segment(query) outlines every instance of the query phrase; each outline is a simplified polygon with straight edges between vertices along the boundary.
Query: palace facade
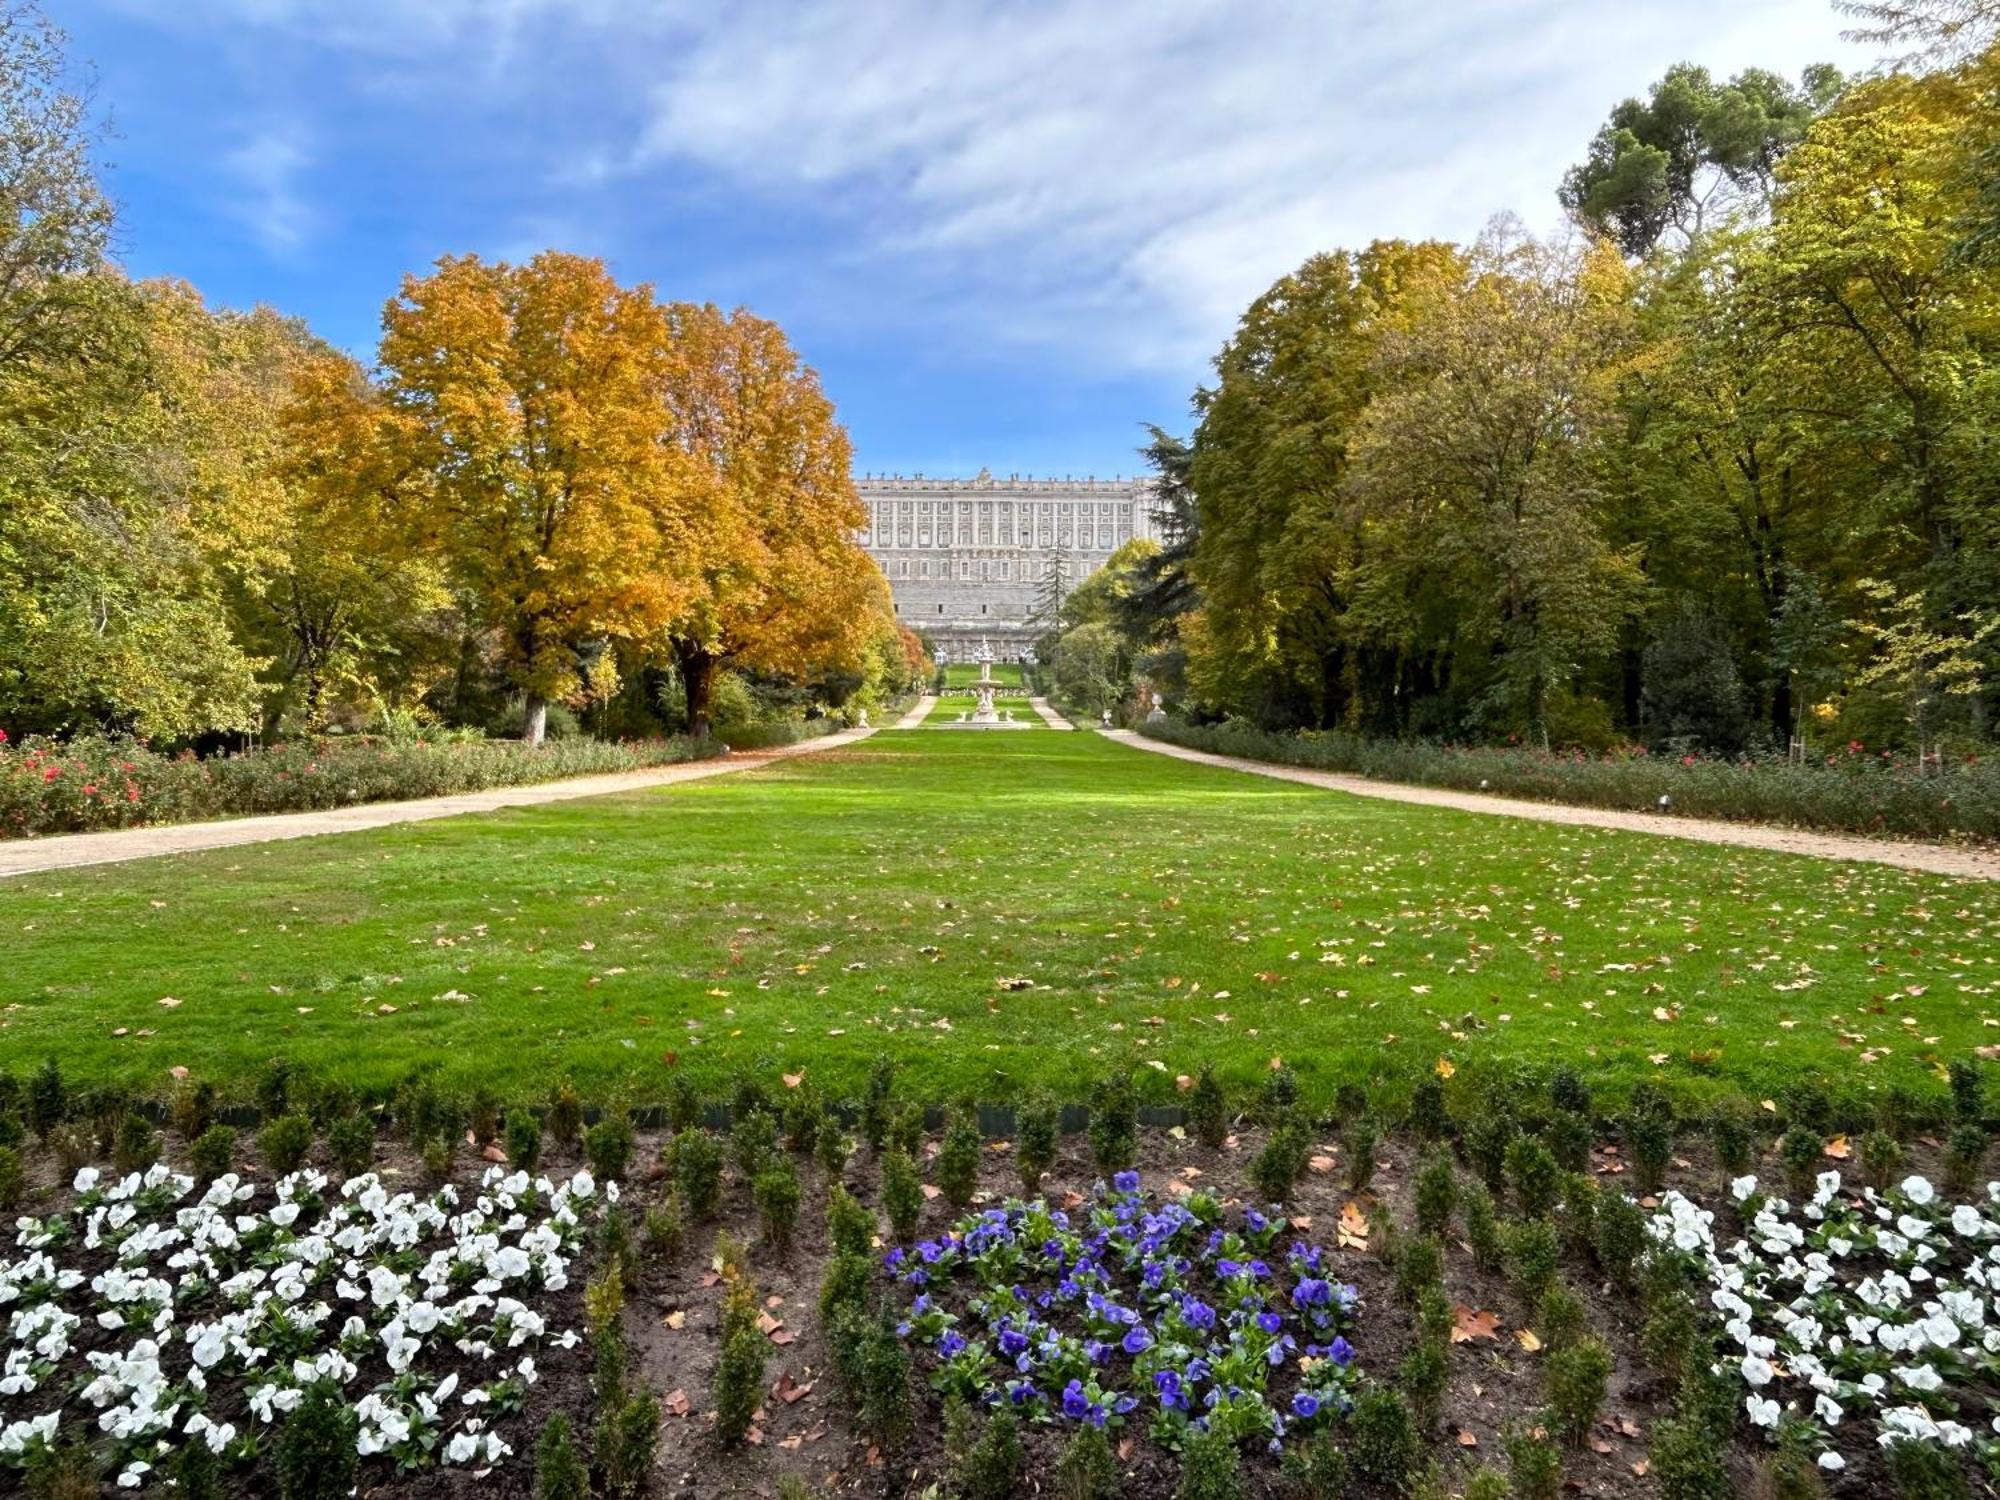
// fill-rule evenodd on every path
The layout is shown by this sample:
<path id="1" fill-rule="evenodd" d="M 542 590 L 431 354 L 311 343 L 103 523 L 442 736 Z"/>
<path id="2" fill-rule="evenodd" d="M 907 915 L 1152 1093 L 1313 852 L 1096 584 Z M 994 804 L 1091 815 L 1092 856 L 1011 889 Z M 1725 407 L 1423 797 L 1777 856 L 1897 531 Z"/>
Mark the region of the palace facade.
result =
<path id="1" fill-rule="evenodd" d="M 891 586 L 899 618 L 912 628 L 924 630 L 952 661 L 970 661 L 984 638 L 998 660 L 1021 660 L 1043 628 L 1032 622 L 1038 595 L 1049 573 L 1060 569 L 1069 587 L 1091 574 L 1126 540 L 1155 536 L 1150 485 L 1138 479 L 995 477 L 983 469 L 976 477 L 867 476 L 857 480 L 857 491 L 870 516 L 859 540 L 880 565 Z"/>

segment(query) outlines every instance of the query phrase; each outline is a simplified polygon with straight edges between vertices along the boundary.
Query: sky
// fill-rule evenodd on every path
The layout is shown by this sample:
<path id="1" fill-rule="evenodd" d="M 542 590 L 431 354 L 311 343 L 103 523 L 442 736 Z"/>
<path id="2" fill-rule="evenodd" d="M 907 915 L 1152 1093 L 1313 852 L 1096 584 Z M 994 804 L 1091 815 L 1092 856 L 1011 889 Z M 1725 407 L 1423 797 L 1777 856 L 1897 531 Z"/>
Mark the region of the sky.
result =
<path id="1" fill-rule="evenodd" d="M 120 257 L 136 275 L 185 277 L 219 305 L 276 305 L 366 359 L 402 277 L 455 252 L 516 259 L 550 247 L 605 257 L 622 280 L 651 282 L 664 297 L 742 306 L 780 322 L 825 384 L 854 440 L 856 472 L 1114 475 L 1134 472 L 1146 422 L 1186 431 L 1191 397 L 1248 301 L 1312 253 L 1389 236 L 1470 239 L 1497 212 L 1557 231 L 1556 184 L 1613 105 L 1685 58 L 1725 75 L 1755 65 L 1794 75 L 1814 60 L 1860 65 L 1828 0 L 573 0 L 47 0 L 109 119 L 105 181 L 121 207 Z"/>

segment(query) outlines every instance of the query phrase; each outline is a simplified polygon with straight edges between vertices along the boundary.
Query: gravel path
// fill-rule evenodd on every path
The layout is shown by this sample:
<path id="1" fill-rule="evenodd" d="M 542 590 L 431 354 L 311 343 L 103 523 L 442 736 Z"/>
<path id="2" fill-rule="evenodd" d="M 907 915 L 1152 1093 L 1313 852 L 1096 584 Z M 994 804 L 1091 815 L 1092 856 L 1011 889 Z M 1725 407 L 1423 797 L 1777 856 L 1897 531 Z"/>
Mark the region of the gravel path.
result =
<path id="1" fill-rule="evenodd" d="M 908 730 L 920 728 L 938 700 L 935 695 L 927 694 L 921 696 L 914 706 L 892 727 L 899 730 Z"/>
<path id="2" fill-rule="evenodd" d="M 1371 798 L 1570 825 L 1593 826 L 1830 859 L 1877 863 L 1959 878 L 2000 880 L 2000 854 L 1970 848 L 1827 834 L 1763 825 L 1639 813 L 1567 805 L 1377 781 L 1361 777 L 1202 752 L 1149 739 L 1128 730 L 1105 731 L 1106 737 L 1136 748 L 1199 764 L 1240 771 Z"/>
<path id="3" fill-rule="evenodd" d="M 1032 696 L 1029 701 L 1031 706 L 1049 728 L 1061 730 L 1072 730 L 1074 725 L 1054 710 L 1044 696 Z"/>
<path id="4" fill-rule="evenodd" d="M 850 730 L 766 751 L 734 752 L 725 757 L 647 769 L 424 799 L 363 804 L 337 809 L 0 842 L 0 878 L 238 845 L 338 833 L 653 788 L 749 770 L 783 758 L 837 748 L 866 738 L 873 730 Z"/>

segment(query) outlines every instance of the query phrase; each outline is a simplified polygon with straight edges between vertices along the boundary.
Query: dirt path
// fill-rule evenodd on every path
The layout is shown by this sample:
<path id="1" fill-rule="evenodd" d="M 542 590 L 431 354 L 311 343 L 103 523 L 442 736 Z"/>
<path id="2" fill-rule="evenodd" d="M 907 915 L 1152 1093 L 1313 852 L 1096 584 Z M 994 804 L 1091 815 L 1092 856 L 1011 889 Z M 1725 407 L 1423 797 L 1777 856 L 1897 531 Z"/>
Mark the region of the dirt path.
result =
<path id="1" fill-rule="evenodd" d="M 1032 696 L 1029 701 L 1031 706 L 1049 728 L 1061 730 L 1072 730 L 1074 725 L 1053 709 L 1046 698 L 1041 696 Z"/>
<path id="2" fill-rule="evenodd" d="M 925 693 L 916 703 L 892 728 L 900 730 L 908 730 L 920 728 L 937 702 L 936 695 Z"/>
<path id="3" fill-rule="evenodd" d="M 744 771 L 784 758 L 850 745 L 869 736 L 873 730 L 850 730 L 766 751 L 734 752 L 726 757 L 647 769 L 424 799 L 374 803 L 326 810 L 0 842 L 0 878 L 231 846 L 338 833 L 653 788 Z"/>
<path id="4" fill-rule="evenodd" d="M 2000 854 L 1967 848 L 1827 834 L 1760 825 L 1582 807 L 1378 781 L 1347 774 L 1326 772 L 1192 750 L 1121 731 L 1105 731 L 1107 737 L 1132 747 L 1204 765 L 1252 773 L 1365 797 L 1562 824 L 1600 827 L 1830 859 L 1877 863 L 1953 877 L 2000 881 Z"/>

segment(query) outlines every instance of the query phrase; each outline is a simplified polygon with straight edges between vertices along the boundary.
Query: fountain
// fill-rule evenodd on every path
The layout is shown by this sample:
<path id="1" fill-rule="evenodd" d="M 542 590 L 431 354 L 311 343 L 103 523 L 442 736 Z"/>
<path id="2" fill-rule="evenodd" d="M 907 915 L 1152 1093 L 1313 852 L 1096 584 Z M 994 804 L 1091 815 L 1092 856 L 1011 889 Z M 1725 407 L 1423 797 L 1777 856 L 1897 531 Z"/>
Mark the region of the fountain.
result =
<path id="1" fill-rule="evenodd" d="M 975 709 L 969 716 L 963 715 L 945 727 L 990 730 L 1025 729 L 1032 726 L 1014 720 L 1010 712 L 1003 717 L 994 707 L 994 698 L 1001 684 L 991 678 L 993 653 L 988 641 L 982 638 L 975 660 L 980 664 L 980 676 L 973 685 L 977 700 Z"/>

